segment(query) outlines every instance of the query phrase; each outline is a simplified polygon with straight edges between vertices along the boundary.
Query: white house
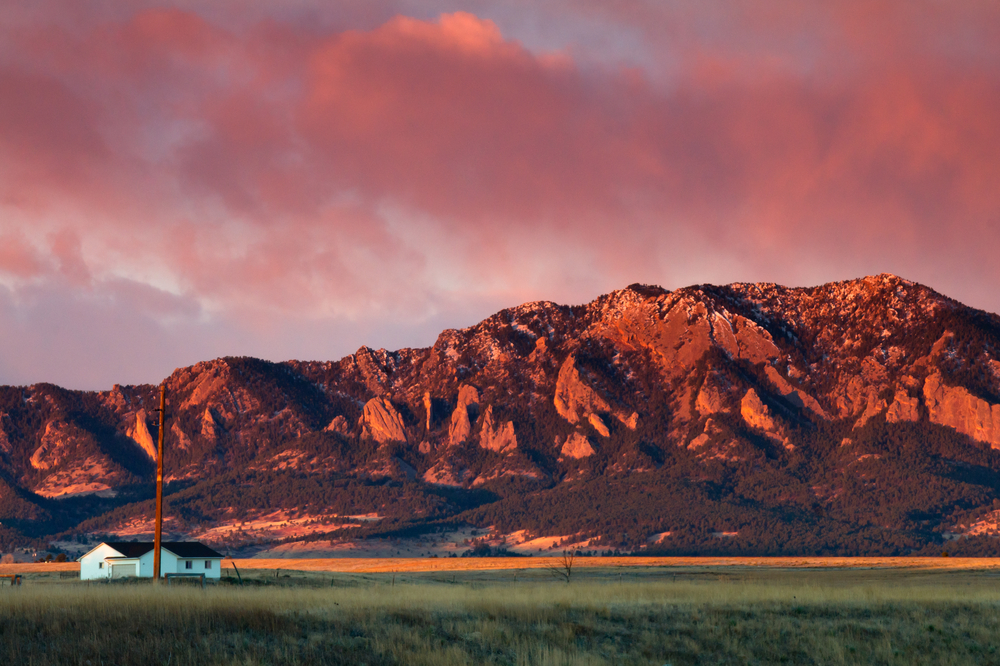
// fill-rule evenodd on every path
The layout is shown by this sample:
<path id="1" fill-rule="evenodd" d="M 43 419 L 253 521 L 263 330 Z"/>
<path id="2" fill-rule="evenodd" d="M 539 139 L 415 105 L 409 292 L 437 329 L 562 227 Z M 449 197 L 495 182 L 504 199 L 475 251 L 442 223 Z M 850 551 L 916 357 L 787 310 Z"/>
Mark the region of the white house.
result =
<path id="1" fill-rule="evenodd" d="M 131 577 L 153 577 L 154 542 L 104 542 L 79 558 L 81 580 L 92 580 Z M 223 556 L 212 549 L 198 542 L 161 542 L 160 577 L 170 574 L 204 574 L 207 579 L 219 579 Z"/>

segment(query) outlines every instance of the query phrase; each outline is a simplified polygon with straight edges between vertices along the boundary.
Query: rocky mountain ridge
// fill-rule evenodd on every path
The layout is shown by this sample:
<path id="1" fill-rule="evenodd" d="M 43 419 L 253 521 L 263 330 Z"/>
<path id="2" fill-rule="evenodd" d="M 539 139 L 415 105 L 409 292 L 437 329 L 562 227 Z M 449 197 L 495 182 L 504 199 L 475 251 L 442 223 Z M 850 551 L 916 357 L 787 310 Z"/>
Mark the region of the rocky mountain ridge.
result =
<path id="1" fill-rule="evenodd" d="M 388 351 L 365 348 L 337 362 L 274 362 L 228 357 L 177 370 L 165 380 L 168 393 L 167 470 L 178 533 L 189 536 L 208 531 L 235 548 L 263 547 L 276 540 L 364 541 L 394 534 L 420 537 L 471 525 L 502 541 L 517 532 L 524 541 L 557 535 L 592 547 L 625 550 L 788 552 L 779 535 L 798 533 L 801 551 L 909 552 L 937 546 L 972 522 L 983 535 L 1000 498 L 1000 317 L 964 306 L 923 286 L 889 274 L 807 288 L 763 284 L 701 285 L 673 291 L 637 284 L 575 307 L 539 302 L 506 309 L 470 328 L 443 331 L 431 348 Z M 0 388 L 0 524 L 0 539 L 89 539 L 104 534 L 127 535 L 148 513 L 158 387 L 120 386 L 93 394 L 37 385 Z M 242 534 L 234 527 L 276 511 L 311 516 L 315 529 Z M 923 506 L 900 498 L 890 483 L 915 484 Z M 234 485 L 255 489 L 236 499 L 225 489 Z"/>

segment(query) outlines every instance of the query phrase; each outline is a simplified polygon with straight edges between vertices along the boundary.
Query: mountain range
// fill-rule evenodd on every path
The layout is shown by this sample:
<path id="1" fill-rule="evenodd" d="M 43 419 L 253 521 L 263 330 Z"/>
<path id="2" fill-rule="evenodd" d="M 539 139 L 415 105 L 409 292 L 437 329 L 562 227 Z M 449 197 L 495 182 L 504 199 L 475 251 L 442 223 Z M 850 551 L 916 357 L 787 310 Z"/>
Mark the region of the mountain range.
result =
<path id="1" fill-rule="evenodd" d="M 569 548 L 595 553 L 796 555 L 831 554 L 997 554 L 1000 494 L 1000 317 L 959 303 L 926 287 L 889 274 L 807 288 L 790 288 L 768 283 L 695 286 L 671 291 L 638 283 L 575 307 L 540 301 L 506 309 L 469 328 L 443 331 L 432 347 L 391 351 L 363 348 L 339 361 L 275 363 L 247 357 L 217 359 L 177 370 L 166 378 L 166 527 L 172 538 L 197 539 L 233 553 L 274 555 L 531 554 Z M 0 549 L 39 548 L 76 552 L 101 539 L 148 538 L 152 528 L 158 385 L 116 386 L 105 392 L 83 392 L 38 384 L 0 387 Z"/>

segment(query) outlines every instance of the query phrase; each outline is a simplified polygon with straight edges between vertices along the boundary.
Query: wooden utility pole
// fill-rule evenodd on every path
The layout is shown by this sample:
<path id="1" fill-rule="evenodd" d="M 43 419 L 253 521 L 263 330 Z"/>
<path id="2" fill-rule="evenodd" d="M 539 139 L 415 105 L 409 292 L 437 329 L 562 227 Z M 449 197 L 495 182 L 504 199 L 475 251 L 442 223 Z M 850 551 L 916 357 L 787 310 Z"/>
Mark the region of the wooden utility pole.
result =
<path id="1" fill-rule="evenodd" d="M 163 468 L 164 446 L 165 416 L 165 380 L 161 386 L 159 412 L 158 446 L 157 453 L 156 502 L 153 573 L 154 583 L 160 583 L 161 561 L 162 517 L 163 487 Z"/>

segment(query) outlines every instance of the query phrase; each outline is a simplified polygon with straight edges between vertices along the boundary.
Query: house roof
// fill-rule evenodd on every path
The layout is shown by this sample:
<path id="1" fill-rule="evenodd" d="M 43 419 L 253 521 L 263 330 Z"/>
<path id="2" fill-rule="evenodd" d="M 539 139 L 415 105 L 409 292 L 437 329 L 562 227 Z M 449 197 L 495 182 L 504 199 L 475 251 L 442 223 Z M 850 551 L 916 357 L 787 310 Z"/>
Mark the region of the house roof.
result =
<path id="1" fill-rule="evenodd" d="M 152 550 L 155 544 L 151 542 L 103 542 L 120 553 L 126 558 L 137 558 Z M 161 545 L 166 546 L 166 544 Z"/>
<path id="2" fill-rule="evenodd" d="M 223 556 L 207 546 L 198 542 L 169 542 L 165 541 L 160 543 L 162 548 L 181 558 L 223 558 Z M 154 549 L 154 542 L 109 542 L 101 544 L 111 547 L 126 558 L 138 558 Z M 90 554 L 96 547 L 80 558 Z"/>
<path id="3" fill-rule="evenodd" d="M 186 558 L 224 558 L 221 554 L 199 542 L 162 542 L 162 547 L 179 557 Z"/>

